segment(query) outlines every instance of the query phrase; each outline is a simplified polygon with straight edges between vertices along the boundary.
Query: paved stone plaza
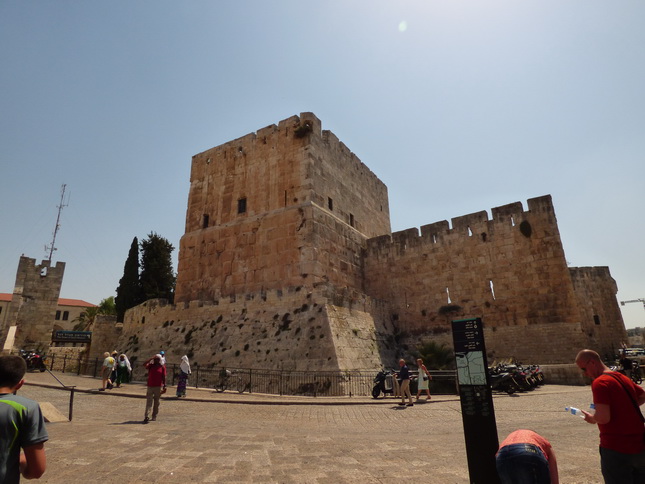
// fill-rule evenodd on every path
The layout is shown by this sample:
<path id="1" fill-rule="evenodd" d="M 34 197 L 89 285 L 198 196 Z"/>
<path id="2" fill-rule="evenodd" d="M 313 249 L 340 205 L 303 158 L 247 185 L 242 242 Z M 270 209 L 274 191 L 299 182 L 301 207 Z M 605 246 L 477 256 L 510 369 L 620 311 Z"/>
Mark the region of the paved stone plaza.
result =
<path id="1" fill-rule="evenodd" d="M 469 483 L 459 399 L 455 396 L 436 395 L 431 402 L 400 408 L 393 398 L 376 400 L 369 397 L 336 398 L 284 397 L 230 393 L 221 394 L 209 389 L 188 389 L 188 399 L 177 400 L 171 387 L 162 403 L 158 421 L 142 424 L 145 388 L 138 383 L 110 392 L 75 392 L 73 422 L 47 423 L 50 440 L 47 444 L 48 470 L 39 482 L 64 484 L 98 482 L 141 483 L 205 482 L 222 483 L 382 483 L 394 482 Z M 566 405 L 588 408 L 591 396 L 589 387 L 546 386 L 520 396 L 496 395 L 494 401 L 500 440 L 515 428 L 531 428 L 549 439 L 556 450 L 562 483 L 600 483 L 597 428 L 563 411 Z M 70 392 L 40 385 L 59 385 L 49 373 L 29 373 L 28 383 L 19 393 L 42 402 L 49 402 L 67 417 Z M 56 373 L 62 382 L 86 391 L 98 388 L 100 381 L 92 378 Z"/>

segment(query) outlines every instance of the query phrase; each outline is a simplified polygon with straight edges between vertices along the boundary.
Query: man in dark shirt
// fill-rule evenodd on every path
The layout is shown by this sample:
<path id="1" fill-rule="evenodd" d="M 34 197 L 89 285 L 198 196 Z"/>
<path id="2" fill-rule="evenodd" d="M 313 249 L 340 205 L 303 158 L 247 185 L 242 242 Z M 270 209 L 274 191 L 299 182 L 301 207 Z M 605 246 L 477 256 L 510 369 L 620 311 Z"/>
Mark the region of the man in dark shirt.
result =
<path id="1" fill-rule="evenodd" d="M 158 413 L 161 394 L 165 392 L 166 388 L 166 367 L 161 364 L 161 355 L 157 354 L 150 360 L 146 362 L 144 366 L 148 371 L 145 415 L 143 423 L 148 423 L 150 419 L 149 417 L 151 408 L 152 408 L 152 421 L 155 421 Z"/>
<path id="2" fill-rule="evenodd" d="M 399 405 L 405 405 L 405 397 L 407 396 L 409 400 L 408 406 L 413 406 L 413 402 L 411 393 L 410 388 L 410 376 L 409 369 L 404 359 L 399 359 L 400 370 L 398 373 L 398 378 L 401 382 L 400 390 L 401 392 L 402 401 Z"/>

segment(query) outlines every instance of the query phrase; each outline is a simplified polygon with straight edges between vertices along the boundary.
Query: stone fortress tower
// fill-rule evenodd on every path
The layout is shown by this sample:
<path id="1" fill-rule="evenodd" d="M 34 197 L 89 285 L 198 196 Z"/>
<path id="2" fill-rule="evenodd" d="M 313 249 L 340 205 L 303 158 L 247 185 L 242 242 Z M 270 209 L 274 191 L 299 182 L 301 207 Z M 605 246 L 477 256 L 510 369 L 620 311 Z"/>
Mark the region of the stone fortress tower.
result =
<path id="1" fill-rule="evenodd" d="M 485 211 L 452 219 L 452 227 L 445 221 L 391 234 L 387 188 L 332 132 L 322 130 L 320 121 L 311 113 L 303 113 L 193 156 L 185 233 L 180 242 L 175 305 L 153 299 L 127 312 L 120 344 L 129 354 L 148 356 L 162 348 L 178 358 L 185 353 L 202 365 L 308 370 L 373 369 L 384 363 L 390 367 L 403 348 L 413 349 L 422 339 L 450 343 L 450 320 L 468 317 L 482 317 L 486 327 L 487 347 L 494 357 L 516 357 L 525 362 L 551 363 L 570 362 L 580 347 L 592 347 L 603 353 L 614 353 L 626 334 L 616 299 L 617 288 L 606 267 L 568 269 L 550 196 L 531 199 L 525 212 L 520 202 L 492 209 L 491 221 Z"/>
<path id="2" fill-rule="evenodd" d="M 19 262 L 14 289 L 11 301 L 6 314 L 1 318 L 0 339 L 3 343 L 5 351 L 22 348 L 27 349 L 48 350 L 51 341 L 53 326 L 52 322 L 58 304 L 65 268 L 65 262 L 57 262 L 53 268 L 49 260 L 44 260 L 38 265 L 35 259 L 21 256 Z"/>

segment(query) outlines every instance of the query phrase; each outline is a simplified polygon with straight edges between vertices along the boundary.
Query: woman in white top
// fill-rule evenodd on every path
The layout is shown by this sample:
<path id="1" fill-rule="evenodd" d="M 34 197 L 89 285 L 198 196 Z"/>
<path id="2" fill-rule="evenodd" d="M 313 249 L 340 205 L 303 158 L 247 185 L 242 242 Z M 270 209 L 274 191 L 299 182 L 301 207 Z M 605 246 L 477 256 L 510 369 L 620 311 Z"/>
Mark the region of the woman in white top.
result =
<path id="1" fill-rule="evenodd" d="M 417 359 L 418 373 L 418 391 L 416 397 L 416 401 L 418 401 L 423 390 L 427 393 L 427 400 L 431 400 L 431 396 L 429 388 L 429 380 L 433 379 L 428 371 L 421 358 Z"/>

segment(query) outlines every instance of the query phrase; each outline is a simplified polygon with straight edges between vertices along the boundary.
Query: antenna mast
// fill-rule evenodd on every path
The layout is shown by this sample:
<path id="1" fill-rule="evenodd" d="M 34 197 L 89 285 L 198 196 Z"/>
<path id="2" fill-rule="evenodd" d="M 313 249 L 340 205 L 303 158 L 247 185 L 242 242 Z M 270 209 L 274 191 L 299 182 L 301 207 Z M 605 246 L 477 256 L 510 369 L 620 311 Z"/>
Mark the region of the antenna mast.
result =
<path id="1" fill-rule="evenodd" d="M 56 207 L 58 208 L 58 212 L 52 240 L 51 245 L 45 246 L 45 250 L 50 252 L 47 260 L 51 263 L 53 253 L 56 249 L 55 244 L 57 233 L 60 227 L 60 218 L 62 210 L 65 207 L 69 205 L 64 204 L 64 197 L 66 188 L 66 184 L 63 184 L 61 188 L 61 193 L 60 204 Z"/>

